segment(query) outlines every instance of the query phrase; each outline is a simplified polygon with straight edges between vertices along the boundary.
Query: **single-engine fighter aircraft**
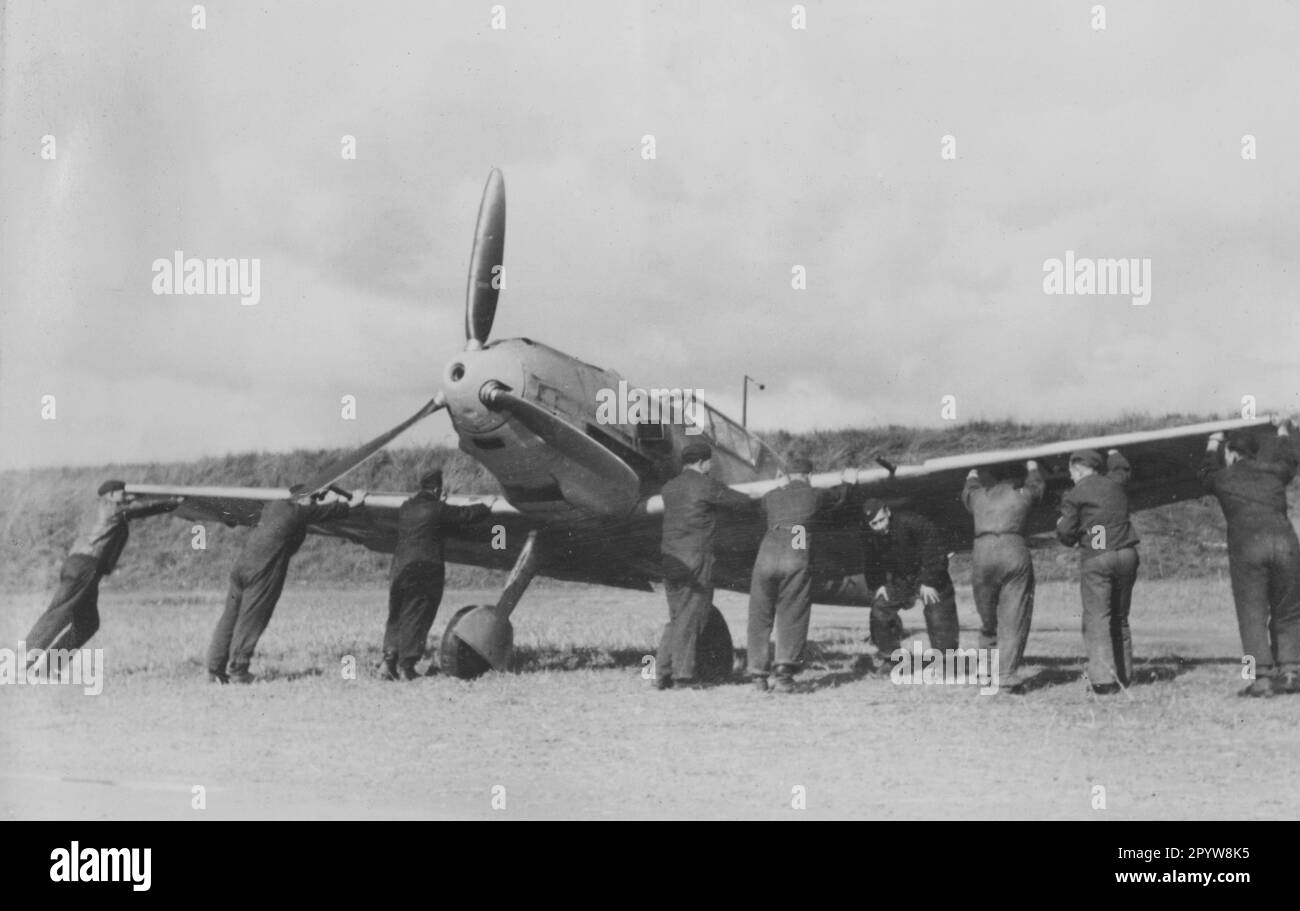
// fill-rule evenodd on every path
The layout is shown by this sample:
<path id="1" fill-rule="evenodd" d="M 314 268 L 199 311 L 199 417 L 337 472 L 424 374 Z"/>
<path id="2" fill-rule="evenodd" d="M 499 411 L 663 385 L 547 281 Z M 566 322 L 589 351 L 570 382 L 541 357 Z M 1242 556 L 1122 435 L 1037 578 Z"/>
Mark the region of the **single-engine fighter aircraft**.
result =
<path id="1" fill-rule="evenodd" d="M 780 483 L 781 458 L 761 440 L 704 401 L 692 402 L 682 423 L 665 422 L 673 404 L 664 390 L 651 390 L 661 403 L 657 417 L 628 414 L 629 424 L 601 420 L 598 404 L 623 378 L 528 338 L 488 340 L 500 295 L 495 280 L 504 259 L 505 198 L 502 174 L 494 168 L 484 189 L 471 256 L 465 319 L 466 346 L 447 366 L 435 396 L 406 421 L 325 466 L 307 486 L 323 493 L 418 420 L 447 408 L 462 450 L 477 460 L 500 482 L 503 496 L 448 496 L 455 504 L 489 502 L 494 516 L 478 527 L 446 531 L 446 557 L 453 562 L 511 570 L 497 604 L 462 607 L 448 624 L 438 657 L 443 672 L 466 678 L 509 666 L 513 637 L 509 617 L 534 575 L 646 590 L 661 577 L 659 549 L 663 506 L 659 491 L 681 468 L 680 451 L 691 439 L 704 439 L 714 448 L 713 475 L 754 499 L 754 509 L 720 519 L 716 543 L 715 581 L 719 587 L 746 593 L 763 528 L 758 499 Z M 894 465 L 878 458 L 876 466 L 813 475 L 812 486 L 852 485 L 847 502 L 819 528 L 813 566 L 816 603 L 870 606 L 862 569 L 860 502 L 869 496 L 921 512 L 952 533 L 952 550 L 970 549 L 974 532 L 959 497 L 967 472 L 1038 460 L 1050 490 L 1032 516 L 1031 533 L 1053 529 L 1060 492 L 1069 486 L 1067 455 L 1076 449 L 1121 449 L 1131 463 L 1130 500 L 1136 510 L 1203 495 L 1195 475 L 1207 434 L 1249 428 L 1269 448 L 1276 432 L 1268 418 L 1215 422 L 934 459 L 918 465 Z M 238 525 L 256 525 L 263 503 L 290 495 L 283 489 L 127 484 L 127 491 L 145 498 L 183 496 L 176 517 Z M 411 493 L 374 493 L 345 520 L 311 526 L 313 533 L 343 538 L 384 553 L 394 550 L 396 509 Z M 732 672 L 732 635 L 715 607 L 700 644 L 702 676 L 722 677 Z"/>

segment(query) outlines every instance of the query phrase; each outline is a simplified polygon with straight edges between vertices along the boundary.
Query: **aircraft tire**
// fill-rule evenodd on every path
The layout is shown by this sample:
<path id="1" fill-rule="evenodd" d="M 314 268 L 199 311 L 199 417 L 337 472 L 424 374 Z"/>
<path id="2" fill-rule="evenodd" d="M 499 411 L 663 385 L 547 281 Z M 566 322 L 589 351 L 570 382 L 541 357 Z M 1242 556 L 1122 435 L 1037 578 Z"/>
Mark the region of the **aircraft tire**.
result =
<path id="1" fill-rule="evenodd" d="M 477 678 L 492 670 L 492 664 L 478 651 L 457 634 L 458 623 L 464 616 L 479 607 L 473 604 L 459 609 L 449 623 L 444 633 L 439 650 L 439 670 L 444 674 L 464 680 Z"/>
<path id="2" fill-rule="evenodd" d="M 730 679 L 733 675 L 735 655 L 731 634 L 723 615 L 716 607 L 711 605 L 708 618 L 698 641 L 696 662 L 698 679 L 709 682 L 720 682 Z"/>

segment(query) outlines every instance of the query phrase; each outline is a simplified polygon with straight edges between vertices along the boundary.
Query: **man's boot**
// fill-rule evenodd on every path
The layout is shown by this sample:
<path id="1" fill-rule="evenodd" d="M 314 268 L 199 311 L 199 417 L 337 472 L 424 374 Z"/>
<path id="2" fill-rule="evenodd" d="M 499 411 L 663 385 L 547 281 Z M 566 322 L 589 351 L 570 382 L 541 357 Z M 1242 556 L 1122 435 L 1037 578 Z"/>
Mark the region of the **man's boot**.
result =
<path id="1" fill-rule="evenodd" d="M 398 675 L 402 681 L 410 681 L 420 679 L 421 675 L 416 672 L 415 666 L 418 659 L 405 659 L 400 662 Z"/>
<path id="2" fill-rule="evenodd" d="M 1248 685 L 1238 691 L 1237 696 L 1245 698 L 1269 698 L 1275 695 L 1277 691 L 1274 685 L 1274 680 L 1272 676 L 1258 676 Z"/>
<path id="3" fill-rule="evenodd" d="M 797 693 L 797 687 L 792 676 L 780 674 L 776 674 L 773 678 L 771 686 L 772 692 L 782 694 Z"/>
<path id="4" fill-rule="evenodd" d="M 395 681 L 400 679 L 397 665 L 398 657 L 395 652 L 385 652 L 379 670 L 379 679 L 389 681 Z"/>
<path id="5" fill-rule="evenodd" d="M 255 678 L 248 670 L 246 665 L 237 665 L 231 664 L 228 669 L 228 681 L 233 684 L 251 684 Z"/>
<path id="6" fill-rule="evenodd" d="M 874 676 L 886 678 L 891 678 L 898 663 L 894 659 L 892 653 L 877 652 L 874 659 L 874 665 L 871 672 Z"/>

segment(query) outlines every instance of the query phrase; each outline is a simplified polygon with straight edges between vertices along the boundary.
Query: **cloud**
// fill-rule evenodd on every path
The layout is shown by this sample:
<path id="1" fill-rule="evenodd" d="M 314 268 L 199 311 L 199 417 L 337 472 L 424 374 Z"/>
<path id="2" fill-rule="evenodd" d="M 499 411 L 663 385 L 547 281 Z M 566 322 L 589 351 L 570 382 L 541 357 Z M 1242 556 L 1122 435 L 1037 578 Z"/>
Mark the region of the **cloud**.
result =
<path id="1" fill-rule="evenodd" d="M 486 9 L 402 4 L 210 9 L 207 31 L 193 31 L 186 11 L 161 2 L 121 8 L 86 2 L 6 10 L 0 175 L 7 204 L 0 214 L 0 420 L 7 432 L 0 465 L 176 458 L 216 451 L 343 445 L 376 433 L 422 403 L 462 341 L 465 273 L 478 198 L 489 165 L 504 168 L 509 197 L 506 281 L 495 336 L 529 335 L 644 385 L 696 386 L 734 408 L 745 372 L 768 384 L 752 401 L 754 424 L 795 429 L 888 421 L 937 424 L 941 395 L 958 394 L 960 417 L 1105 418 L 1126 411 L 1224 411 L 1254 393 L 1263 407 L 1296 408 L 1293 365 L 1300 324 L 1289 299 L 1300 236 L 1300 178 L 1286 153 L 1300 142 L 1293 60 L 1300 19 L 1290 7 L 1264 5 L 1227 14 L 1210 2 L 1111 7 L 1105 32 L 1091 30 L 1087 8 L 1026 2 L 998 6 L 938 2 L 863 9 L 854 4 L 811 5 L 807 32 L 791 30 L 786 10 L 739 4 L 541 3 L 509 7 L 506 31 L 490 30 Z M 1151 306 L 1133 309 L 1123 298 L 1053 298 L 1042 293 L 1042 263 L 1070 249 L 1081 255 L 1151 258 L 1155 283 Z M 263 302 L 245 309 L 232 298 L 154 297 L 149 264 L 177 249 L 199 257 L 259 257 Z M 40 395 L 59 390 L 59 430 L 38 422 Z M 357 423 L 339 423 L 340 395 L 362 402 Z M 57 136 L 58 160 L 40 159 L 39 139 Z M 1241 136 L 1257 137 L 1259 160 L 1241 159 Z M 956 137 L 958 160 L 940 159 L 942 136 Z M 357 160 L 339 156 L 341 136 L 357 138 Z M 792 266 L 807 269 L 807 291 L 790 288 Z M 656 137 L 656 159 L 641 158 L 644 135 Z M 446 436 L 444 418 L 413 439 Z"/>

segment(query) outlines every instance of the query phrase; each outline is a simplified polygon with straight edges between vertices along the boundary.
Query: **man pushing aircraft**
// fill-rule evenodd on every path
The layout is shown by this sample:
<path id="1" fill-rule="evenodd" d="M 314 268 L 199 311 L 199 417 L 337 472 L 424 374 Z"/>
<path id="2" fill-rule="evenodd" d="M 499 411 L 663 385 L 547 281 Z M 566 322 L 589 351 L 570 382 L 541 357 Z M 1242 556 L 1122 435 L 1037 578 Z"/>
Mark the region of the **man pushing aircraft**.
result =
<path id="1" fill-rule="evenodd" d="M 748 671 L 757 690 L 767 692 L 772 671 L 771 641 L 775 627 L 775 676 L 769 688 L 777 692 L 794 692 L 794 676 L 799 670 L 810 624 L 812 583 L 811 562 L 813 527 L 820 513 L 844 503 L 849 489 L 846 485 L 818 491 L 809 485 L 812 463 L 806 458 L 792 458 L 789 463 L 786 484 L 768 492 L 761 501 L 767 527 L 752 573 L 748 625 Z"/>
<path id="2" fill-rule="evenodd" d="M 362 505 L 366 494 L 358 492 L 350 501 L 340 498 L 328 503 L 320 502 L 302 485 L 294 485 L 290 491 L 290 498 L 267 503 L 255 528 L 249 533 L 232 573 L 225 608 L 214 631 L 207 657 L 209 681 L 221 683 L 250 683 L 253 679 L 248 668 L 258 640 L 268 624 L 283 588 L 290 560 L 303 544 L 309 525 L 346 517 L 351 509 Z"/>
<path id="3" fill-rule="evenodd" d="M 664 581 L 670 616 L 659 646 L 656 661 L 656 686 L 661 689 L 696 686 L 696 649 L 709 616 L 714 592 L 712 573 L 714 560 L 713 539 L 718 511 L 750 508 L 750 498 L 709 477 L 712 451 L 707 443 L 697 440 L 684 445 L 681 456 L 683 468 L 679 475 L 663 486 L 662 493 L 664 506 L 661 546 Z"/>
<path id="4" fill-rule="evenodd" d="M 420 479 L 420 491 L 401 504 L 397 517 L 397 541 L 390 572 L 389 610 L 383 642 L 382 679 L 411 681 L 420 677 L 414 668 L 424 652 L 427 638 L 442 597 L 445 578 L 442 529 L 451 526 L 469 525 L 491 515 L 490 505 L 478 504 L 461 507 L 446 504 L 442 498 L 443 475 L 441 469 L 435 469 Z"/>
<path id="5" fill-rule="evenodd" d="M 1114 449 L 1106 460 L 1107 472 L 1102 474 L 1103 458 L 1095 450 L 1078 450 L 1069 457 L 1069 469 L 1074 485 L 1062 498 L 1056 534 L 1065 546 L 1079 546 L 1083 636 L 1088 656 L 1087 676 L 1094 693 L 1101 696 L 1114 695 L 1131 682 L 1133 663 L 1129 615 L 1139 562 L 1137 547 L 1139 540 L 1130 520 L 1129 502 L 1125 488 L 1130 472 L 1128 461 Z"/>
<path id="6" fill-rule="evenodd" d="M 981 622 L 980 648 L 998 650 L 1000 684 L 1015 691 L 1022 683 L 1020 668 L 1032 620 L 1035 586 L 1034 567 L 1025 536 L 1031 510 L 1042 500 L 1046 486 L 1036 462 L 1030 459 L 1025 465 L 1023 473 L 1013 465 L 996 466 L 989 471 L 994 483 L 984 487 L 977 469 L 970 470 L 961 495 L 963 504 L 973 517 L 974 533 L 971 574 L 974 597 Z"/>
<path id="7" fill-rule="evenodd" d="M 1288 422 L 1279 425 L 1275 451 L 1270 460 L 1259 459 L 1259 442 L 1253 434 L 1239 431 L 1226 438 L 1226 448 L 1222 432 L 1211 435 L 1199 474 L 1205 488 L 1219 500 L 1226 521 L 1231 583 L 1244 654 L 1254 658 L 1255 678 L 1239 694 L 1248 698 L 1300 693 L 1300 541 L 1287 516 L 1286 488 L 1297 473 L 1297 460 Z"/>
<path id="8" fill-rule="evenodd" d="M 84 645 L 99 628 L 98 587 L 101 578 L 113 572 L 128 540 L 130 521 L 175 510 L 182 499 L 177 497 L 151 503 L 132 504 L 121 480 L 109 480 L 98 488 L 98 501 L 94 520 L 88 529 L 76 539 L 60 570 L 60 584 L 49 606 L 25 637 L 29 664 L 39 659 L 41 653 L 48 649 L 77 649 Z"/>

